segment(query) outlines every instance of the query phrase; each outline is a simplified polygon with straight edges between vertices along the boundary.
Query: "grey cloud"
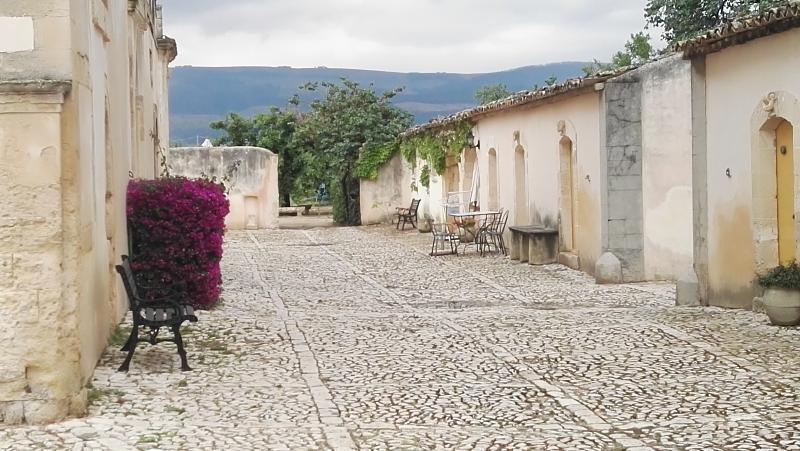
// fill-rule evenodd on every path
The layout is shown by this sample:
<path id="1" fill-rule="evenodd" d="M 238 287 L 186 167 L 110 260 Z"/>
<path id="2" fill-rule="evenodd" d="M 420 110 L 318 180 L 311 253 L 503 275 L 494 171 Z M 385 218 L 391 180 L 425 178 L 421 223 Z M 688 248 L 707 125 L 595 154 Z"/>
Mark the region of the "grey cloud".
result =
<path id="1" fill-rule="evenodd" d="M 250 36 L 252 48 L 230 48 L 231 52 L 240 52 L 242 65 L 252 58 L 252 64 L 282 65 L 282 61 L 272 61 L 262 52 L 256 52 L 256 44 L 279 57 L 290 50 L 294 61 L 304 60 L 302 55 L 317 56 L 315 46 L 324 48 L 336 40 L 354 48 L 352 56 L 337 51 L 330 59 L 348 61 L 358 55 L 365 65 L 378 63 L 382 67 L 401 61 L 406 70 L 419 70 L 410 59 L 416 50 L 421 56 L 419 63 L 429 69 L 430 60 L 440 54 L 450 60 L 471 58 L 488 62 L 507 55 L 507 67 L 521 63 L 511 61 L 514 57 L 549 58 L 548 61 L 527 61 L 522 64 L 542 63 L 555 60 L 571 60 L 595 57 L 606 58 L 623 44 L 628 35 L 642 29 L 644 0 L 563 0 L 554 2 L 538 0 L 329 0 L 164 0 L 166 30 L 180 30 L 193 40 L 181 43 L 181 36 L 175 36 L 191 59 L 180 63 L 216 65 L 216 61 L 229 61 L 234 55 L 205 54 L 186 47 L 217 39 L 230 39 L 231 35 Z M 453 61 L 441 60 L 441 70 L 450 70 Z M 336 61 L 317 61 L 318 65 L 335 65 Z M 563 47 L 563 57 L 557 57 L 558 46 Z M 237 45 L 248 47 L 241 37 Z M 509 36 L 519 36 L 518 40 L 509 40 Z M 476 60 L 476 72 L 482 64 Z M 582 40 L 586 41 L 584 46 L 576 45 Z M 492 64 L 505 64 L 498 60 Z"/>

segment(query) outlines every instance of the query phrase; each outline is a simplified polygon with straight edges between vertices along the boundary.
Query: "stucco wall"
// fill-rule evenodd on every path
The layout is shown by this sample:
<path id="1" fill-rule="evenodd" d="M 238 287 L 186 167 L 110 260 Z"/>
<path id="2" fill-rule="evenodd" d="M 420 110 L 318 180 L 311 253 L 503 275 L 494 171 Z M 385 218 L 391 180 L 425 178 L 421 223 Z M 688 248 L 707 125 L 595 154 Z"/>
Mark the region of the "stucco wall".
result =
<path id="1" fill-rule="evenodd" d="M 509 225 L 513 225 L 517 214 L 515 207 L 515 151 L 519 144 L 525 151 L 526 199 L 524 217 L 528 218 L 528 223 L 554 227 L 559 227 L 559 198 L 560 194 L 559 175 L 559 153 L 562 136 L 559 131 L 559 122 L 565 121 L 565 135 L 573 142 L 574 160 L 574 191 L 577 197 L 576 214 L 576 250 L 580 268 L 590 273 L 594 272 L 594 264 L 601 251 L 601 235 L 600 212 L 601 207 L 600 160 L 600 102 L 598 92 L 591 91 L 572 97 L 565 97 L 553 102 L 525 109 L 511 110 L 480 118 L 475 128 L 475 135 L 480 139 L 481 147 L 478 154 L 481 181 L 489 181 L 489 151 L 494 148 L 497 153 L 498 206 L 511 210 Z M 489 205 L 489 186 L 482 186 L 480 195 L 481 205 Z M 518 130 L 519 142 L 514 139 Z"/>
<path id="2" fill-rule="evenodd" d="M 0 254 L 3 279 L 0 283 L 0 310 L 13 326 L 0 335 L 0 347 L 6 350 L 0 357 L 0 422 L 48 422 L 83 410 L 86 400 L 84 386 L 105 346 L 108 337 L 127 307 L 112 266 L 127 249 L 125 218 L 125 192 L 130 172 L 143 177 L 154 176 L 160 142 L 168 142 L 166 116 L 153 113 L 166 110 L 166 66 L 174 56 L 174 46 L 164 45 L 156 38 L 152 2 L 77 2 L 48 0 L 33 2 L 0 0 L 0 17 L 28 17 L 33 26 L 33 47 L 0 48 L 0 195 L 3 206 L 0 221 L 9 227 L 0 227 Z M 151 122 L 135 127 L 134 99 L 149 116 Z M 141 41 L 142 46 L 129 47 L 132 40 Z M 40 80 L 24 84 L 13 80 Z"/>
<path id="3" fill-rule="evenodd" d="M 360 192 L 361 221 L 363 225 L 386 223 L 391 221 L 398 207 L 407 207 L 411 204 L 412 193 L 410 188 L 412 180 L 412 166 L 406 162 L 402 156 L 398 153 L 386 164 L 379 170 L 378 177 L 374 180 L 361 180 Z"/>
<path id="4" fill-rule="evenodd" d="M 692 215 L 692 113 L 691 90 L 691 63 L 676 55 L 643 67 L 638 72 L 642 85 L 642 182 L 644 257 L 644 273 L 646 280 L 674 280 L 691 270 L 693 260 Z"/>
<path id="5" fill-rule="evenodd" d="M 758 146 L 758 130 L 769 118 L 762 102 L 770 92 L 778 92 L 779 98 L 774 111 L 777 116 L 787 118 L 794 127 L 795 163 L 800 142 L 800 108 L 796 100 L 800 95 L 800 52 L 800 30 L 795 29 L 776 35 L 763 38 L 708 55 L 705 61 L 706 69 L 708 226 L 707 246 L 708 256 L 708 302 L 712 305 L 731 307 L 750 307 L 753 297 L 753 281 L 759 260 L 776 262 L 777 257 L 753 245 L 756 240 L 768 241 L 769 237 L 755 235 L 753 224 L 763 213 L 753 211 L 754 177 L 761 176 L 752 172 L 753 147 Z"/>
<path id="6" fill-rule="evenodd" d="M 170 148 L 168 158 L 168 164 L 172 175 L 199 178 L 205 175 L 222 180 L 227 174 L 230 179 L 227 183 L 229 190 L 228 196 L 232 210 L 226 218 L 226 226 L 231 229 L 259 229 L 276 228 L 279 212 L 278 173 L 278 156 L 266 149 L 251 147 L 187 147 L 185 148 Z"/>

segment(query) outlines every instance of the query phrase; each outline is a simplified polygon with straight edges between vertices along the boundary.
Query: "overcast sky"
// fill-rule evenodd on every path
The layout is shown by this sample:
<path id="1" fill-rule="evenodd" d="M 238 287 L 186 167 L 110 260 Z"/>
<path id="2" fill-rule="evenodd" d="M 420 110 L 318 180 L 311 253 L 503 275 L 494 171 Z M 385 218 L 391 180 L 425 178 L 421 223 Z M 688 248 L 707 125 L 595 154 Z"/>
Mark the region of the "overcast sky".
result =
<path id="1" fill-rule="evenodd" d="M 177 39 L 179 55 L 174 65 L 217 66 L 278 66 L 311 67 L 320 66 L 414 72 L 487 72 L 561 61 L 587 61 L 597 58 L 607 62 L 614 52 L 622 47 L 629 35 L 644 28 L 643 10 L 646 0 L 255 0 L 160 0 L 164 7 L 165 34 Z"/>

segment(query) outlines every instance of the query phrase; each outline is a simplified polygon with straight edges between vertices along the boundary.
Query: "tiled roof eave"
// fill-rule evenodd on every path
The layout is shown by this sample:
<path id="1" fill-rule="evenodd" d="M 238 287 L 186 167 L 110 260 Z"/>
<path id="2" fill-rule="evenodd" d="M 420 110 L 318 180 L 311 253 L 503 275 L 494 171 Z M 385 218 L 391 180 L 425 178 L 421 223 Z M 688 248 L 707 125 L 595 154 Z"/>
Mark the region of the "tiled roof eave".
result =
<path id="1" fill-rule="evenodd" d="M 708 32 L 693 39 L 679 43 L 675 46 L 676 50 L 683 52 L 684 58 L 690 58 L 716 52 L 728 47 L 745 43 L 759 38 L 786 31 L 800 26 L 800 3 L 793 3 L 782 7 L 772 9 L 762 14 L 738 19 Z"/>
<path id="2" fill-rule="evenodd" d="M 413 136 L 424 131 L 441 129 L 464 120 L 473 120 L 490 114 L 539 104 L 569 94 L 578 94 L 593 88 L 597 84 L 628 72 L 631 68 L 625 68 L 585 78 L 573 79 L 560 84 L 534 91 L 524 91 L 503 99 L 456 113 L 450 116 L 433 120 L 427 123 L 411 128 L 403 136 Z"/>

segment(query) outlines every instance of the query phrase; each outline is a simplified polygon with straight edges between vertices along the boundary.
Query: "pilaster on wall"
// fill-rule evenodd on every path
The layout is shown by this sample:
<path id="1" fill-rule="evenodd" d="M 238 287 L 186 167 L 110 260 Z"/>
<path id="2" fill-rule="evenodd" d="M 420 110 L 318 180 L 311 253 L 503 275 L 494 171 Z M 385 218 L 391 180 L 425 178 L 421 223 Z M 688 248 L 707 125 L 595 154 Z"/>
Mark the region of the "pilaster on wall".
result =
<path id="1" fill-rule="evenodd" d="M 642 83 L 634 76 L 628 75 L 611 80 L 605 83 L 603 98 L 603 112 L 605 120 L 605 155 L 606 189 L 604 205 L 603 220 L 606 221 L 604 251 L 614 254 L 621 263 L 622 280 L 626 282 L 644 280 L 643 235 L 642 171 Z"/>
<path id="2" fill-rule="evenodd" d="M 0 82 L 0 128 L 4 133 L 0 145 L 0 230 L 0 316 L 4 324 L 0 331 L 0 415 L 0 423 L 46 422 L 61 418 L 82 403 L 74 397 L 80 386 L 79 345 L 75 330 L 75 311 L 63 303 L 63 269 L 64 265 L 63 232 L 62 110 L 65 96 L 71 86 L 69 82 L 26 81 L 22 82 Z"/>
<path id="3" fill-rule="evenodd" d="M 697 289 L 698 301 L 707 306 L 708 294 L 708 222 L 708 194 L 706 101 L 705 56 L 700 56 L 692 61 L 692 94 L 692 158 L 693 214 L 694 272 L 699 285 Z"/>

